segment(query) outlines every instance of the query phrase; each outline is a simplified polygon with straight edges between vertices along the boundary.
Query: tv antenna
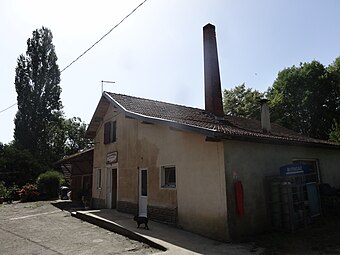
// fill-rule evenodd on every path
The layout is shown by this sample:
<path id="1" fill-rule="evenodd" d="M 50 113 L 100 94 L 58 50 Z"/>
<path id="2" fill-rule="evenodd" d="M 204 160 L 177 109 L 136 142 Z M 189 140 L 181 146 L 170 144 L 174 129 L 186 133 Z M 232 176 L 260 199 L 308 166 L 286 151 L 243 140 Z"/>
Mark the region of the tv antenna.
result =
<path id="1" fill-rule="evenodd" d="M 101 93 L 103 93 L 103 84 L 106 83 L 116 83 L 113 81 L 108 81 L 102 80 L 101 83 Z"/>

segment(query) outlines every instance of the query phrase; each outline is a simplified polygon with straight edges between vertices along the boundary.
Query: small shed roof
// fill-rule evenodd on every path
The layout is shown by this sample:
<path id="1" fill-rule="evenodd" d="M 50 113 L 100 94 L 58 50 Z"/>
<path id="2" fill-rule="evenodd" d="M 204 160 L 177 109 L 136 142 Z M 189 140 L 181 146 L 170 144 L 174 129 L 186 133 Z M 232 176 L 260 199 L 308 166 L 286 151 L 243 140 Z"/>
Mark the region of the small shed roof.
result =
<path id="1" fill-rule="evenodd" d="M 93 162 L 93 158 L 94 148 L 89 148 L 71 155 L 67 156 L 66 156 L 62 159 L 56 162 L 55 161 L 55 165 L 62 165 L 66 167 L 71 173 L 73 175 L 77 175 L 92 174 Z M 72 165 L 71 169 L 67 166 Z"/>

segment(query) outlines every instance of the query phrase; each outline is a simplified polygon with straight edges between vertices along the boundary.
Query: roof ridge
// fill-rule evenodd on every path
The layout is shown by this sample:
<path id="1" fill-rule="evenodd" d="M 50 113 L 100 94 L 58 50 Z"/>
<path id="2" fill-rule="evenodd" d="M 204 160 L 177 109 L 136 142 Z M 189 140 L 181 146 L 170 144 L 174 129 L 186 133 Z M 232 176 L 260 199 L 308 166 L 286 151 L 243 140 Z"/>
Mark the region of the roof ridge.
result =
<path id="1" fill-rule="evenodd" d="M 124 94 L 116 93 L 112 92 L 104 91 L 105 93 L 121 96 L 137 99 L 150 101 L 159 103 L 163 104 L 176 106 L 188 108 L 202 111 L 206 113 L 210 113 L 204 109 L 196 107 L 195 107 L 184 105 L 173 103 L 166 102 L 158 100 L 145 98 L 140 97 L 136 96 L 132 96 Z"/>

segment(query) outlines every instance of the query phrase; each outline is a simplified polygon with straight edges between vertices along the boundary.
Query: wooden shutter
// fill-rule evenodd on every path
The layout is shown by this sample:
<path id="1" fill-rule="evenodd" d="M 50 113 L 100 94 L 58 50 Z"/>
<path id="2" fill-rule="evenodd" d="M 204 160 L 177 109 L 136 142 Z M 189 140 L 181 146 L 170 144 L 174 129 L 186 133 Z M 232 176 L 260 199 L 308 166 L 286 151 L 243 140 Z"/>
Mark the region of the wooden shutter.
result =
<path id="1" fill-rule="evenodd" d="M 116 121 L 113 121 L 112 124 L 112 129 L 111 138 L 111 142 L 115 142 L 116 140 Z"/>
<path id="2" fill-rule="evenodd" d="M 111 122 L 108 122 L 104 124 L 104 144 L 109 144 L 111 139 L 110 140 L 111 132 Z"/>

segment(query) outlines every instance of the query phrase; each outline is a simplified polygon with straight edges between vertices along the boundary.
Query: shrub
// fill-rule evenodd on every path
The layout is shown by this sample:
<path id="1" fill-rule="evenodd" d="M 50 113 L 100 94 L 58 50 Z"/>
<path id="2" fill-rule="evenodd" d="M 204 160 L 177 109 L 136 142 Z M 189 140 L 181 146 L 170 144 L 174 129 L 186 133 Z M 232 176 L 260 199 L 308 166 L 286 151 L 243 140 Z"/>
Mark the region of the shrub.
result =
<path id="1" fill-rule="evenodd" d="M 4 198 L 5 197 L 7 193 L 7 188 L 6 190 L 5 184 L 2 180 L 0 183 L 0 197 Z"/>
<path id="2" fill-rule="evenodd" d="M 34 184 L 26 184 L 26 185 L 22 187 L 23 188 L 19 191 L 19 195 L 21 202 L 28 202 L 37 201 L 39 197 L 40 193 L 39 193 L 36 185 Z"/>
<path id="3" fill-rule="evenodd" d="M 58 197 L 59 189 L 60 185 L 62 184 L 64 179 L 62 174 L 57 171 L 51 170 L 46 172 L 39 175 L 37 179 L 37 184 L 40 191 L 47 198 L 54 198 Z"/>
<path id="4" fill-rule="evenodd" d="M 19 191 L 20 191 L 18 186 L 15 184 L 13 184 L 13 185 L 7 188 L 7 194 L 6 194 L 8 199 L 11 201 L 15 200 L 19 200 Z"/>
<path id="5" fill-rule="evenodd" d="M 7 193 L 7 188 L 6 190 L 5 182 L 1 181 L 0 182 L 0 204 L 2 204 L 3 200 L 5 197 Z"/>

